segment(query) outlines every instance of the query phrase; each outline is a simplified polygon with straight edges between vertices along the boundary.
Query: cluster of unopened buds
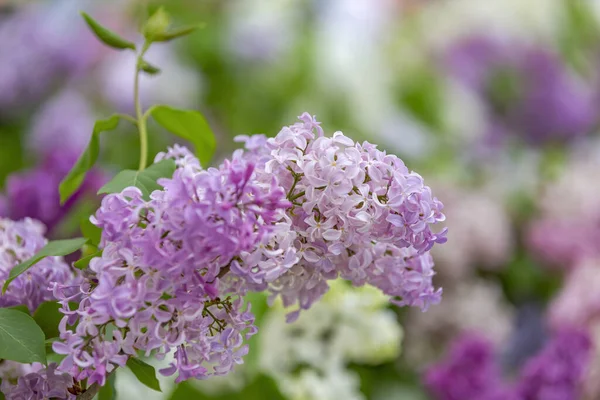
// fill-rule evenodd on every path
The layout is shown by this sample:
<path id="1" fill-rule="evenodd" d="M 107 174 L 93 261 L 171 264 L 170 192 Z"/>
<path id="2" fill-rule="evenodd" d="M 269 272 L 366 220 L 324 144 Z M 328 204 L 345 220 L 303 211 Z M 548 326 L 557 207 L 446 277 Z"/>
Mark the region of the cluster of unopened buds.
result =
<path id="1" fill-rule="evenodd" d="M 432 286 L 433 264 L 429 251 L 434 244 L 446 242 L 445 231 L 434 233 L 430 227 L 443 220 L 442 207 L 418 174 L 409 171 L 400 159 L 379 150 L 370 143 L 357 144 L 338 131 L 328 138 L 314 118 L 305 112 L 298 123 L 282 129 L 273 139 L 260 135 L 237 138 L 246 145 L 217 168 L 203 169 L 198 160 L 185 148 L 177 145 L 156 157 L 155 162 L 172 159 L 177 167 L 172 177 L 157 180 L 162 187 L 146 199 L 136 186 L 106 196 L 90 222 L 102 229 L 101 253 L 90 261 L 89 268 L 74 280 L 55 279 L 51 292 L 61 303 L 60 340 L 53 343 L 53 351 L 65 356 L 57 370 L 73 377 L 75 382 L 104 385 L 109 374 L 140 354 L 162 358 L 173 352 L 173 363 L 160 373 L 177 376 L 176 381 L 227 374 L 249 351 L 245 341 L 257 332 L 250 306 L 243 298 L 249 291 L 266 291 L 296 309 L 287 316 L 291 323 L 301 310 L 310 308 L 328 289 L 328 280 L 342 278 L 357 286 L 371 284 L 390 296 L 395 304 L 426 308 L 440 300 L 441 290 Z"/>

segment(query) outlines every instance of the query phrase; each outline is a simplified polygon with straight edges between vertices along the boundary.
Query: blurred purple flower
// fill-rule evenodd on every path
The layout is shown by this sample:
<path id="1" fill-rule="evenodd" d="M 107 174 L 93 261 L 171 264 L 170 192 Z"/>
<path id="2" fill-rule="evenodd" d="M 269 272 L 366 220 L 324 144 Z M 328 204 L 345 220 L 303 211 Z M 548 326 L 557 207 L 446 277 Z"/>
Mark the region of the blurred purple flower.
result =
<path id="1" fill-rule="evenodd" d="M 27 217 L 38 219 L 44 223 L 50 233 L 62 219 L 85 194 L 94 194 L 105 181 L 105 177 L 101 172 L 94 170 L 89 173 L 80 190 L 61 207 L 58 189 L 60 182 L 77 159 L 78 153 L 66 153 L 57 150 L 47 155 L 42 163 L 34 169 L 16 173 L 8 177 L 4 201 L 6 205 L 4 211 L 0 206 L 0 216 L 4 216 L 14 220 L 18 220 Z"/>
<path id="2" fill-rule="evenodd" d="M 4 195 L 0 195 L 0 216 L 4 216 L 8 215 L 8 202 L 5 196 Z"/>
<path id="3" fill-rule="evenodd" d="M 42 107 L 34 119 L 28 140 L 28 146 L 43 161 L 31 170 L 14 173 L 7 178 L 3 208 L 0 199 L 0 215 L 15 219 L 27 217 L 35 218 L 46 224 L 49 234 L 85 193 L 94 194 L 105 181 L 103 174 L 97 170 L 92 170 L 79 191 L 61 207 L 58 189 L 60 181 L 69 171 L 86 145 L 93 129 L 94 117 L 91 108 L 83 96 L 74 90 L 66 89 L 55 96 Z"/>
<path id="4" fill-rule="evenodd" d="M 551 265 L 564 269 L 569 269 L 579 264 L 579 261 L 598 256 L 600 252 L 600 221 L 596 222 L 586 218 L 579 219 L 572 216 L 568 219 L 547 218 L 534 222 L 528 230 L 528 245 L 541 259 Z"/>
<path id="5" fill-rule="evenodd" d="M 545 345 L 542 351 L 528 361 L 521 371 L 515 384 L 503 378 L 498 366 L 492 343 L 472 333 L 465 334 L 455 343 L 446 359 L 431 367 L 425 373 L 424 384 L 437 400 L 576 400 L 587 372 L 592 347 L 591 340 L 587 333 L 578 330 L 562 329 Z"/>
<path id="6" fill-rule="evenodd" d="M 476 93 L 485 104 L 488 120 L 488 139 L 493 142 L 497 141 L 510 133 L 522 136 L 525 141 L 531 144 L 538 145 L 548 142 L 564 142 L 586 134 L 592 128 L 595 121 L 595 94 L 572 74 L 562 60 L 548 49 L 512 43 L 508 44 L 485 36 L 475 36 L 467 38 L 450 48 L 444 60 L 450 74 Z"/>
<path id="7" fill-rule="evenodd" d="M 600 258 L 600 186 L 592 183 L 597 181 L 598 171 L 600 167 L 600 148 L 590 140 L 583 144 L 584 148 L 569 154 L 570 161 L 565 165 L 559 177 L 546 185 L 541 196 L 538 200 L 539 211 L 537 218 L 532 221 L 526 231 L 526 242 L 531 252 L 537 256 L 549 266 L 566 270 L 571 270 L 585 264 L 586 259 Z"/>
<path id="8" fill-rule="evenodd" d="M 493 344 L 480 336 L 473 334 L 467 334 L 454 343 L 446 360 L 434 365 L 427 370 L 424 379 L 424 384 L 437 400 L 509 400 L 513 398 L 511 391 L 503 387 L 501 372 L 495 358 Z"/>
<path id="9" fill-rule="evenodd" d="M 14 382 L 8 379 L 3 379 L 1 387 L 2 391 L 8 400 L 21 400 L 26 399 L 30 400 L 59 399 L 71 400 L 77 397 L 68 391 L 73 384 L 73 379 L 70 375 L 57 371 L 57 363 L 51 363 L 45 369 L 40 363 L 36 363 L 31 366 L 25 367 L 32 370 L 30 372 L 18 377 Z"/>
<path id="10" fill-rule="evenodd" d="M 591 355 L 592 346 L 590 337 L 585 332 L 574 330 L 566 330 L 557 334 L 545 347 L 542 352 L 528 362 L 521 372 L 519 388 L 519 399 L 526 400 L 578 400 L 581 387 Z"/>
<path id="11" fill-rule="evenodd" d="M 89 68 L 96 60 L 103 48 L 88 31 L 78 15 L 76 4 L 64 1 L 58 1 L 46 5 L 41 3 L 25 5 L 18 8 L 16 12 L 0 18 L 0 56 L 2 60 L 0 64 L 0 111 L 14 110 L 28 102 L 37 100 L 51 89 L 56 79 L 63 79 L 78 75 Z"/>
<path id="12" fill-rule="evenodd" d="M 33 120 L 28 139 L 28 146 L 38 154 L 46 154 L 59 150 L 63 153 L 67 150 L 77 153 L 82 151 L 86 146 L 91 135 L 95 119 L 93 111 L 85 96 L 72 89 L 66 89 L 53 97 L 41 107 Z M 64 161 L 68 163 L 72 161 L 67 157 Z"/>
<path id="13" fill-rule="evenodd" d="M 549 321 L 552 327 L 559 328 L 566 325 L 569 326 L 588 327 L 593 325 L 600 314 L 600 291 L 597 289 L 600 284 L 600 265 L 598 259 L 587 259 L 576 265 L 569 273 L 559 294 L 555 297 L 550 305 L 549 312 Z"/>

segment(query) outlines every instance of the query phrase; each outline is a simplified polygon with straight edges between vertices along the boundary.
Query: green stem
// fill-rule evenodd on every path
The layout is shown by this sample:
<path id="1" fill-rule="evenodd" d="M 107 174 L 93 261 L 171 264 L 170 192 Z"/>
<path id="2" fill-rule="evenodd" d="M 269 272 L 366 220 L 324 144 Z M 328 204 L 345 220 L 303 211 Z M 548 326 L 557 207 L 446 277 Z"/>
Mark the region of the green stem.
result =
<path id="1" fill-rule="evenodd" d="M 141 51 L 137 59 L 134 86 L 134 98 L 137 123 L 140 136 L 140 155 L 139 172 L 145 169 L 147 163 L 148 147 L 148 136 L 145 116 L 142 111 L 142 107 L 139 92 L 139 85 L 140 73 L 143 57 L 151 44 L 147 41 L 143 46 Z"/>
<path id="2" fill-rule="evenodd" d="M 305 191 L 302 191 L 288 198 L 288 200 L 292 202 L 297 199 L 305 195 Z"/>

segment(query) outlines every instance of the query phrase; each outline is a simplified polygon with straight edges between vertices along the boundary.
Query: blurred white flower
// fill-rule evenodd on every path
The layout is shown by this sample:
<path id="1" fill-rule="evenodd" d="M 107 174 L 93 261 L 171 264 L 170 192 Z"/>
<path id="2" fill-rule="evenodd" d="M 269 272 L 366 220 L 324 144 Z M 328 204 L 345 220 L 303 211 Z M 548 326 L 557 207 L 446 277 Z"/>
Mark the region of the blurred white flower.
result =
<path id="1" fill-rule="evenodd" d="M 402 331 L 396 320 L 395 313 L 388 308 L 388 298 L 372 287 L 353 288 L 342 282 L 335 281 L 331 286 L 331 290 L 309 310 L 303 311 L 297 321 L 291 324 L 285 322 L 285 310 L 278 306 L 270 311 L 261 327 L 259 350 L 259 365 L 262 370 L 276 379 L 282 391 L 293 399 L 314 399 L 362 398 L 357 385 L 348 384 L 358 379 L 344 369 L 348 363 L 378 364 L 392 359 L 397 356 L 400 350 Z M 341 395 L 338 386 L 345 388 L 344 394 L 354 385 L 357 392 L 353 395 L 347 394 Z M 301 368 L 301 374 L 294 373 L 297 368 Z"/>
<path id="2" fill-rule="evenodd" d="M 585 141 L 580 148 L 576 149 L 570 156 L 571 161 L 565 166 L 559 179 L 547 188 L 541 200 L 541 211 L 548 216 L 558 216 L 565 215 L 571 217 L 581 217 L 600 216 L 600 185 L 590 183 L 597 181 L 600 164 L 600 143 L 591 141 Z"/>
<path id="3" fill-rule="evenodd" d="M 488 0 L 484 1 L 464 0 L 455 0 L 451 1 L 436 1 L 423 8 L 420 18 L 426 43 L 435 48 L 443 48 L 461 36 L 473 34 L 473 32 L 483 32 L 494 35 L 511 36 L 527 41 L 537 38 L 552 40 L 560 28 L 559 19 L 564 11 L 564 2 L 560 0 Z"/>
<path id="4" fill-rule="evenodd" d="M 236 0 L 228 3 L 227 24 L 228 24 L 227 47 L 234 55 L 244 60 L 261 61 L 274 61 L 281 58 L 286 50 L 290 49 L 291 45 L 298 35 L 300 26 L 299 22 L 300 8 L 304 2 L 297 0 L 280 0 L 275 2 L 270 0 Z"/>
<path id="5" fill-rule="evenodd" d="M 395 105 L 394 81 L 398 72 L 389 67 L 387 46 L 392 35 L 392 28 L 400 23 L 398 4 L 392 0 L 334 0 L 318 2 L 318 24 L 315 30 L 315 71 L 317 83 L 325 97 L 334 92 L 338 94 L 348 102 L 348 111 L 357 126 L 387 142 L 390 148 L 404 154 L 419 154 L 424 152 L 422 127 L 405 115 Z M 404 129 L 409 131 L 404 137 Z"/>
<path id="6" fill-rule="evenodd" d="M 338 365 L 323 371 L 319 371 L 312 369 L 301 370 L 296 376 L 283 376 L 279 382 L 279 384 L 287 398 L 293 400 L 336 400 L 340 399 L 349 400 L 365 400 L 364 396 L 360 391 L 360 380 L 357 374 L 349 371 Z"/>
<path id="7" fill-rule="evenodd" d="M 444 201 L 444 212 L 447 217 L 445 224 L 449 229 L 453 246 L 439 246 L 432 249 L 433 255 L 441 277 L 455 280 L 462 279 L 467 275 L 471 274 L 476 267 L 481 267 L 491 269 L 504 267 L 512 255 L 512 250 L 514 246 L 509 216 L 501 200 L 496 196 L 488 194 L 485 189 L 481 190 L 469 189 L 441 184 L 435 186 L 438 197 Z"/>
<path id="8" fill-rule="evenodd" d="M 177 58 L 176 54 L 170 45 L 159 44 L 151 47 L 145 58 L 149 63 L 161 69 L 161 73 L 152 76 L 142 73 L 140 79 L 140 96 L 143 107 L 148 107 L 154 104 L 168 104 L 175 107 L 193 108 L 198 106 L 201 98 L 200 94 L 202 89 L 200 76 L 192 69 L 181 63 Z M 131 52 L 114 52 L 103 61 L 99 68 L 100 89 L 104 97 L 113 103 L 118 110 L 125 112 L 133 112 L 135 57 Z"/>
<path id="9" fill-rule="evenodd" d="M 528 233 L 528 242 L 532 249 L 550 265 L 566 269 L 577 267 L 585 264 L 585 258 L 600 258 L 600 186 L 594 183 L 597 179 L 600 166 L 600 147 L 598 142 L 587 140 L 582 146 L 569 155 L 570 160 L 561 171 L 561 175 L 557 180 L 546 186 L 540 200 L 540 217 L 531 223 Z"/>

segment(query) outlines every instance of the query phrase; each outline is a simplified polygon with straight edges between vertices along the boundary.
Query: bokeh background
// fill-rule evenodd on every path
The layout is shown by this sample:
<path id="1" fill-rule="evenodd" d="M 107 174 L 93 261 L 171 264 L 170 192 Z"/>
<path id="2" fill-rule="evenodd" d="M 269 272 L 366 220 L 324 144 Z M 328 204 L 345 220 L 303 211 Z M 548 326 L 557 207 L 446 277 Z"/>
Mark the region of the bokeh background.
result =
<path id="1" fill-rule="evenodd" d="M 28 216 L 44 221 L 52 238 L 77 235 L 80 221 L 98 206 L 95 189 L 120 169 L 138 166 L 138 136 L 127 127 L 103 135 L 101 162 L 74 200 L 60 208 L 57 187 L 89 139 L 94 120 L 116 112 L 133 112 L 134 55 L 102 47 L 87 30 L 77 11 L 84 10 L 125 37 L 139 41 L 138 26 L 156 6 L 163 5 L 178 24 L 203 22 L 203 30 L 174 43 L 155 45 L 146 57 L 164 72 L 142 80 L 142 104 L 163 103 L 203 111 L 218 138 L 216 164 L 235 149 L 234 135 L 258 133 L 273 135 L 305 111 L 316 115 L 327 132 L 341 130 L 353 139 L 371 141 L 403 158 L 409 167 L 420 173 L 446 207 L 449 242 L 434 249 L 438 285 L 444 288 L 443 302 L 426 312 L 393 308 L 376 290 L 336 284 L 319 304 L 288 326 L 281 307 L 268 308 L 260 294 L 251 298 L 261 333 L 253 338 L 247 362 L 226 378 L 175 385 L 162 378 L 162 394 L 145 388 L 126 370 L 119 371 L 116 382 L 119 399 L 375 399 L 440 400 L 509 399 L 503 389 L 531 387 L 531 400 L 600 399 L 600 382 L 600 248 L 600 0 L 179 0 L 149 1 L 49 0 L 0 2 L 0 215 L 16 219 Z M 157 126 L 150 126 L 153 155 L 174 141 Z M 576 386 L 575 395 L 559 391 Z"/>

